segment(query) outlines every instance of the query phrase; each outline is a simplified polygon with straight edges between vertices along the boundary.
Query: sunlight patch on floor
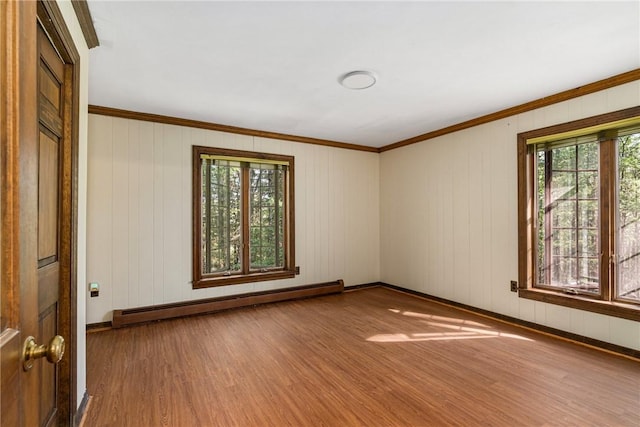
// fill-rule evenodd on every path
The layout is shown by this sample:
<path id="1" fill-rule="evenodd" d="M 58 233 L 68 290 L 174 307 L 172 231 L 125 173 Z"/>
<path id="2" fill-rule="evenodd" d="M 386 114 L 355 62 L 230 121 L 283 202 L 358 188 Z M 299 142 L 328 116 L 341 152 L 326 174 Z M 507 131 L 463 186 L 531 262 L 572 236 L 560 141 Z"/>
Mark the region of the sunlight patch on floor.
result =
<path id="1" fill-rule="evenodd" d="M 494 338 L 507 338 L 528 341 L 534 340 L 515 334 L 501 332 L 478 322 L 463 319 L 412 312 L 395 309 L 389 309 L 390 312 L 414 318 L 419 319 L 421 324 L 426 324 L 432 329 L 441 329 L 437 332 L 413 333 L 409 334 L 401 333 L 378 334 L 367 338 L 367 341 L 374 342 L 411 342 L 430 341 L 453 340 Z"/>

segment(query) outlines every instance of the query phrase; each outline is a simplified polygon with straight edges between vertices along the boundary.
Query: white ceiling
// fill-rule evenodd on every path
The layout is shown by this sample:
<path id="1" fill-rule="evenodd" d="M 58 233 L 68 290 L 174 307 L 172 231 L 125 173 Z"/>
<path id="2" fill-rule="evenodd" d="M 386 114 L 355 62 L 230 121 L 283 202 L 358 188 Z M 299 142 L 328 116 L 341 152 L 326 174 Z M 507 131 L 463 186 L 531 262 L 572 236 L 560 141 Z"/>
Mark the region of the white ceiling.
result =
<path id="1" fill-rule="evenodd" d="M 430 2 L 378 1 L 323 2 L 117 1 L 88 1 L 101 46 L 90 51 L 90 104 L 254 129 L 378 147 L 635 69 L 640 67 L 640 2 L 574 2 Z M 352 70 L 370 70 L 379 75 L 377 85 L 365 90 L 349 90 L 337 84 L 340 76 Z"/>

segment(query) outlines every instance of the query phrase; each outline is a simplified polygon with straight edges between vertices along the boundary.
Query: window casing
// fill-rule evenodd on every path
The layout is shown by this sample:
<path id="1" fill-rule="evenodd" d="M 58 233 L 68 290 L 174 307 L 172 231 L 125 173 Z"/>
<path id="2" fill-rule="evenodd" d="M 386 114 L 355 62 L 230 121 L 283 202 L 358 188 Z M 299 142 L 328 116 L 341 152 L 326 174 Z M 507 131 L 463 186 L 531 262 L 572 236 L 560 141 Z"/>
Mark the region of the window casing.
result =
<path id="1" fill-rule="evenodd" d="M 617 112 L 528 132 L 518 135 L 519 229 L 519 295 L 522 297 L 640 321 L 640 106 Z"/>
<path id="2" fill-rule="evenodd" d="M 294 217 L 294 158 L 289 156 L 195 146 L 193 146 L 193 288 L 199 288 L 289 278 L 295 276 Z"/>

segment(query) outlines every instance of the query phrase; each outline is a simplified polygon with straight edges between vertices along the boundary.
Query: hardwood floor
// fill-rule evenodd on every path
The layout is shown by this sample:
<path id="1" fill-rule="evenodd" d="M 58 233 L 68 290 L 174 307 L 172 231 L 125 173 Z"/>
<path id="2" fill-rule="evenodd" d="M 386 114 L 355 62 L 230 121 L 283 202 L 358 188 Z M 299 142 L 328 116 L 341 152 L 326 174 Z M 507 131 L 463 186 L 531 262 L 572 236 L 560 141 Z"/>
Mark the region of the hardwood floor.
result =
<path id="1" fill-rule="evenodd" d="M 384 288 L 372 288 L 342 294 L 229 311 L 206 316 L 179 319 L 88 334 L 88 390 L 92 398 L 84 426 L 508 426 L 640 426 L 640 362 L 596 350 L 512 326 Z"/>

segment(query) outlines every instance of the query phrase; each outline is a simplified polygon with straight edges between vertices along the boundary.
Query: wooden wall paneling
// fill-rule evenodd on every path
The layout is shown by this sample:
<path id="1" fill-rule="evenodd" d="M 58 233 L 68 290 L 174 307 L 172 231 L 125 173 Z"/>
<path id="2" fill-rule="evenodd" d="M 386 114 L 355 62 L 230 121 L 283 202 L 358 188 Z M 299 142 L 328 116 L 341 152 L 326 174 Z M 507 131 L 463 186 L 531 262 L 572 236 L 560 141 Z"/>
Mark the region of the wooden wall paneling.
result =
<path id="1" fill-rule="evenodd" d="M 544 115 L 546 123 L 565 123 L 571 120 L 569 108 L 569 103 L 563 103 L 551 105 L 541 109 Z"/>
<path id="2" fill-rule="evenodd" d="M 193 140 L 198 138 L 196 129 L 192 129 L 183 127 L 179 127 L 181 134 L 181 145 L 183 145 L 179 152 L 178 159 L 180 166 L 180 190 L 181 188 L 180 200 L 178 208 L 180 219 L 177 225 L 179 229 L 179 240 L 175 243 L 180 249 L 180 258 L 177 262 L 179 271 L 178 275 L 179 279 L 178 297 L 178 301 L 182 301 L 189 298 L 192 291 L 193 266 L 191 257 L 192 249 L 192 242 L 193 238 L 191 225 L 193 220 L 192 213 L 192 206 L 193 202 L 192 195 L 192 182 L 193 178 L 192 171 L 192 153 L 191 148 L 194 144 Z"/>
<path id="3" fill-rule="evenodd" d="M 163 192 L 164 186 L 164 131 L 166 126 L 159 124 L 154 124 L 153 147 L 153 181 L 152 185 L 153 199 L 152 215 L 153 227 L 153 240 L 148 244 L 153 253 L 153 304 L 160 304 L 165 302 L 164 297 L 164 275 L 165 263 L 163 245 L 164 247 L 164 198 L 165 196 Z"/>
<path id="4" fill-rule="evenodd" d="M 502 148 L 497 140 L 492 140 L 490 147 L 490 153 L 491 159 L 489 177 L 490 181 L 491 193 L 485 196 L 485 200 L 489 207 L 490 228 L 491 230 L 490 238 L 485 247 L 484 250 L 490 253 L 488 260 L 488 287 L 491 297 L 487 309 L 491 310 L 495 304 L 495 298 L 494 294 L 498 291 L 496 287 L 499 274 L 499 269 L 504 268 L 499 253 L 495 252 L 503 250 L 500 246 L 502 238 L 499 234 L 504 232 L 504 213 L 502 210 L 502 203 L 504 203 L 505 194 L 501 176 L 495 172 L 501 169 L 503 159 L 500 152 Z M 487 130 L 485 125 L 482 128 L 483 133 L 475 135 L 480 140 L 487 140 Z"/>
<path id="5" fill-rule="evenodd" d="M 182 151 L 188 147 L 182 140 L 181 128 L 174 126 L 167 126 L 163 136 L 163 163 L 164 167 L 163 186 L 163 234 L 164 284 L 163 290 L 165 302 L 179 301 L 181 296 L 181 268 L 180 264 L 181 256 L 181 243 L 182 204 L 189 204 L 191 200 L 184 200 L 183 195 L 187 189 L 182 188 Z"/>
<path id="6" fill-rule="evenodd" d="M 512 207 L 511 200 L 517 200 L 518 189 L 517 178 L 518 170 L 517 163 L 513 160 L 517 158 L 517 138 L 514 138 L 515 129 L 517 129 L 517 122 L 510 119 L 502 119 L 502 124 L 499 129 L 500 138 L 504 143 L 504 156 L 503 160 L 506 164 L 507 173 L 515 178 L 506 183 L 508 194 L 513 195 L 505 199 L 507 220 L 503 236 L 505 248 L 504 253 L 508 263 L 508 267 L 504 271 L 503 282 L 500 282 L 504 291 L 504 298 L 509 307 L 509 314 L 515 318 L 518 314 L 518 305 L 514 303 L 516 294 L 510 291 L 510 280 L 518 280 L 518 243 L 517 239 L 512 239 L 513 232 L 517 237 L 518 222 L 517 208 Z"/>
<path id="7" fill-rule="evenodd" d="M 492 175 L 495 167 L 493 153 L 490 146 L 485 146 L 483 153 L 482 186 L 482 216 L 483 220 L 482 231 L 482 240 L 483 244 L 482 251 L 482 274 L 477 277 L 480 281 L 480 285 L 482 289 L 482 308 L 488 308 L 491 304 L 491 296 L 492 254 L 489 250 L 494 233 L 491 201 L 494 189 L 492 183 Z"/>
<path id="8" fill-rule="evenodd" d="M 366 283 L 374 281 L 376 277 L 380 277 L 380 269 L 379 265 L 380 255 L 380 229 L 379 227 L 380 219 L 379 164 L 379 156 L 365 153 L 361 156 L 368 161 L 367 166 L 367 170 L 362 169 L 361 173 L 366 184 L 367 191 L 366 196 L 361 209 L 363 208 L 362 217 L 367 219 L 367 224 L 362 231 L 368 249 L 367 256 L 359 270 L 365 274 L 366 280 L 358 280 L 359 283 Z M 373 268 L 370 267 L 373 263 Z"/>
<path id="9" fill-rule="evenodd" d="M 355 279 L 353 273 L 363 261 L 366 257 L 366 251 L 369 249 L 364 245 L 357 244 L 359 241 L 363 241 L 363 237 L 366 232 L 363 228 L 367 228 L 367 215 L 374 215 L 374 212 L 368 212 L 362 202 L 366 195 L 365 180 L 368 178 L 362 174 L 360 170 L 361 165 L 354 165 L 348 172 L 348 179 L 351 184 L 346 197 L 346 204 L 349 214 L 346 220 L 346 226 L 350 233 L 351 237 L 347 242 L 347 246 L 345 254 L 348 272 L 347 277 L 348 284 Z"/>
<path id="10" fill-rule="evenodd" d="M 571 121 L 576 120 L 585 116 L 582 113 L 582 104 L 583 98 L 576 98 L 566 102 L 567 104 L 568 114 Z M 533 129 L 537 129 L 539 127 L 531 126 L 521 127 L 519 131 L 521 132 L 526 131 Z M 532 115 L 530 114 L 526 115 L 522 115 L 521 117 L 529 117 Z"/>
<path id="11" fill-rule="evenodd" d="M 437 220 L 440 210 L 440 206 L 434 186 L 434 184 L 438 178 L 439 172 L 437 168 L 429 166 L 422 169 L 426 172 L 420 184 L 422 188 L 420 197 L 426 199 L 426 214 L 424 218 L 425 224 L 417 231 L 421 239 L 421 243 L 425 246 L 425 258 L 424 260 L 425 276 L 422 288 L 426 294 L 435 292 L 435 287 L 438 282 L 437 277 L 440 270 L 440 261 L 441 251 L 437 240 L 437 236 L 439 232 L 439 227 L 437 227 Z"/>
<path id="12" fill-rule="evenodd" d="M 316 194 L 312 192 L 308 194 L 306 210 L 307 214 L 307 225 L 309 233 L 308 235 L 307 258 L 308 260 L 306 269 L 310 269 L 312 277 L 317 277 L 320 273 L 321 268 L 318 261 L 319 253 L 319 248 L 318 241 L 319 237 L 318 222 L 319 212 L 317 209 L 318 198 Z M 319 167 L 318 162 L 320 147 L 306 147 L 312 160 L 306 173 L 306 177 L 308 188 L 316 181 Z"/>
<path id="13" fill-rule="evenodd" d="M 88 148 L 88 159 L 87 178 L 88 182 L 87 233 L 87 279 L 92 282 L 97 281 L 101 286 L 99 297 L 91 298 L 87 293 L 87 313 L 103 313 L 113 306 L 112 271 L 113 257 L 112 223 L 113 209 L 112 205 L 113 191 L 112 181 L 113 173 L 112 162 L 113 118 L 100 116 L 92 118 L 93 135 Z M 88 317 L 89 321 L 97 322 L 111 320 L 101 314 L 99 319 Z"/>
<path id="14" fill-rule="evenodd" d="M 396 193 L 395 201 L 397 208 L 393 214 L 394 219 L 391 225 L 391 233 L 399 239 L 394 248 L 394 256 L 398 257 L 395 268 L 397 272 L 409 286 L 420 288 L 424 286 L 422 269 L 413 269 L 409 267 L 414 263 L 421 265 L 425 263 L 424 243 L 420 237 L 426 223 L 424 212 L 429 202 L 426 190 L 427 184 L 421 171 L 414 179 L 408 179 L 413 171 L 420 171 L 422 167 L 419 155 L 412 157 L 410 162 L 398 165 L 398 174 L 401 184 L 395 183 L 391 191 Z M 406 229 L 400 229 L 396 226 L 398 221 L 406 221 Z M 401 256 L 397 251 L 406 251 Z"/>
<path id="15" fill-rule="evenodd" d="M 333 171 L 333 164 L 330 162 L 328 150 L 324 147 L 318 147 L 316 160 L 317 164 L 315 170 L 315 181 L 318 185 L 317 189 L 314 193 L 316 197 L 315 202 L 316 221 L 315 221 L 318 256 L 316 260 L 319 270 L 317 273 L 321 280 L 329 280 L 329 244 L 329 189 L 328 182 L 329 176 Z"/>
<path id="16" fill-rule="evenodd" d="M 190 149 L 182 149 L 180 154 L 181 162 L 181 180 L 182 196 L 180 206 L 180 213 L 181 217 L 179 225 L 181 231 L 180 236 L 181 255 L 180 264 L 180 288 L 181 300 L 191 298 L 192 290 L 192 247 L 192 178 L 191 169 L 192 165 L 191 148 L 194 145 L 199 145 L 194 142 L 201 140 L 201 131 L 196 129 L 182 128 L 183 138 L 182 144 Z"/>
<path id="17" fill-rule="evenodd" d="M 295 262 L 296 266 L 300 266 L 300 274 L 295 277 L 295 283 L 304 283 L 312 277 L 308 268 L 306 246 L 307 248 L 309 238 L 307 233 L 306 202 L 308 196 L 306 174 L 308 167 L 308 158 L 306 155 L 306 145 L 296 144 L 286 145 L 285 153 L 294 156 L 295 160 L 295 169 L 294 173 L 295 177 L 294 195 L 296 216 L 295 219 Z"/>
<path id="18" fill-rule="evenodd" d="M 463 134 L 455 144 L 453 165 L 453 184 L 454 188 L 453 201 L 453 219 L 454 223 L 453 246 L 453 290 L 454 300 L 468 304 L 470 292 L 470 243 L 470 195 L 468 178 L 469 172 L 469 161 L 468 144 Z"/>
<path id="19" fill-rule="evenodd" d="M 357 268 L 358 263 L 360 262 L 359 258 L 362 254 L 362 251 L 368 250 L 363 246 L 355 247 L 359 239 L 355 236 L 361 236 L 360 228 L 365 218 L 362 213 L 358 208 L 360 206 L 361 188 L 361 182 L 362 178 L 359 169 L 359 165 L 354 164 L 350 166 L 346 173 L 346 178 L 350 184 L 345 190 L 344 199 L 346 212 L 350 213 L 345 217 L 345 226 L 349 233 L 351 238 L 347 239 L 344 254 L 347 273 L 345 277 L 348 283 L 353 283 L 354 277 L 353 273 Z"/>
<path id="20" fill-rule="evenodd" d="M 561 306 L 553 305 L 547 305 L 545 309 L 546 311 L 546 317 L 548 324 L 555 325 L 559 329 L 569 331 L 571 330 L 571 319 L 570 312 Z"/>
<path id="21" fill-rule="evenodd" d="M 588 336 L 605 342 L 608 342 L 610 338 L 610 317 L 598 313 L 588 312 L 584 312 L 584 318 L 585 324 L 588 329 Z M 546 305 L 545 306 L 545 315 L 547 314 Z M 632 348 L 638 348 L 636 345 Z M 543 324 L 547 326 L 547 323 Z"/>
<path id="22" fill-rule="evenodd" d="M 322 233 L 320 225 L 322 220 L 321 217 L 322 213 L 320 191 L 312 193 L 313 197 L 309 201 L 310 203 L 308 207 L 313 213 L 308 224 L 313 230 L 312 234 L 313 236 L 314 246 L 312 250 L 313 257 L 312 268 L 315 276 L 319 277 L 322 276 L 323 267 L 322 263 L 326 261 L 326 256 L 323 260 L 322 246 L 319 241 L 322 237 Z M 322 168 L 326 166 L 322 164 L 322 147 L 313 147 L 313 165 L 311 175 L 308 176 L 309 181 L 313 183 L 320 183 L 322 178 Z"/>
<path id="23" fill-rule="evenodd" d="M 122 306 L 129 306 L 129 255 L 130 251 L 129 226 L 129 177 L 129 121 L 114 121 L 112 137 L 112 196 L 113 210 L 111 236 L 113 242 L 112 253 L 112 280 L 111 285 L 113 305 L 117 307 Z"/>
<path id="24" fill-rule="evenodd" d="M 331 151 L 335 159 L 335 168 L 330 178 L 330 184 L 333 208 L 331 211 L 333 215 L 331 222 L 334 232 L 333 234 L 334 238 L 330 244 L 334 274 L 338 277 L 346 278 L 346 284 L 353 284 L 350 277 L 347 273 L 346 256 L 346 239 L 347 241 L 346 217 L 348 213 L 346 208 L 345 189 L 349 180 L 349 175 L 352 171 L 351 165 L 357 161 L 349 161 L 352 157 L 350 152 L 345 152 L 344 155 L 340 155 L 334 150 Z"/>
<path id="25" fill-rule="evenodd" d="M 302 275 L 307 281 L 309 277 L 315 277 L 316 273 L 314 264 L 315 248 L 314 215 L 313 204 L 314 198 L 313 193 L 307 190 L 312 186 L 314 170 L 314 147 L 299 147 L 301 154 L 296 157 L 296 205 L 297 209 L 296 224 L 296 239 L 299 243 L 296 246 L 298 262 L 302 270 Z"/>
<path id="26" fill-rule="evenodd" d="M 585 102 L 587 100 L 582 99 L 582 111 L 583 117 L 589 117 L 608 112 L 608 108 L 609 102 L 607 92 L 597 92 L 588 95 L 589 101 Z"/>
<path id="27" fill-rule="evenodd" d="M 138 168 L 138 215 L 137 219 L 138 225 L 138 270 L 139 274 L 138 291 L 138 303 L 143 306 L 154 304 L 154 278 L 155 274 L 154 263 L 154 162 L 154 124 L 147 122 L 139 122 L 138 139 L 137 143 L 140 157 Z"/>
<path id="28" fill-rule="evenodd" d="M 630 105 L 640 105 L 640 82 L 637 81 L 614 87 L 607 91 L 607 111 L 616 111 L 621 110 Z"/>
<path id="29" fill-rule="evenodd" d="M 140 174 L 141 156 L 145 155 L 140 150 L 140 122 L 128 121 L 128 149 L 126 166 L 128 167 L 128 189 L 127 193 L 128 201 L 128 212 L 126 217 L 128 230 L 128 275 L 127 280 L 128 306 L 140 306 L 140 300 L 140 205 L 139 201 L 141 196 L 140 191 Z"/>
<path id="30" fill-rule="evenodd" d="M 334 231 L 327 236 L 327 247 L 332 249 L 327 251 L 327 271 L 330 272 L 335 271 L 336 235 L 337 237 L 336 222 L 336 212 L 338 207 L 335 203 L 336 181 L 336 175 L 340 164 L 333 150 L 327 151 L 328 162 L 330 170 L 327 176 L 327 187 L 328 191 L 327 198 L 327 229 Z"/>
<path id="31" fill-rule="evenodd" d="M 571 320 L 571 329 L 568 331 L 582 336 L 586 336 L 585 329 L 585 320 L 584 315 L 586 312 L 582 310 L 570 310 Z M 536 302 L 522 298 L 521 301 L 527 301 Z"/>
<path id="32" fill-rule="evenodd" d="M 454 248 L 454 185 L 454 169 L 450 163 L 447 168 L 443 171 L 440 190 L 441 190 L 443 211 L 442 222 L 443 237 L 442 241 L 443 255 L 443 285 L 441 292 L 442 297 L 453 300 L 454 268 L 455 259 Z M 440 162 L 447 163 L 454 158 L 448 159 L 444 152 L 439 152 L 438 158 Z"/>
<path id="33" fill-rule="evenodd" d="M 535 301 L 527 299 L 522 298 L 518 298 L 518 313 L 517 317 L 523 321 L 534 322 L 535 320 Z"/>
<path id="34" fill-rule="evenodd" d="M 311 187 L 315 179 L 317 164 L 317 149 L 320 147 L 305 147 L 304 152 L 304 156 L 309 159 L 304 170 L 304 188 L 299 182 L 296 188 L 301 189 L 305 194 L 304 199 L 306 204 L 302 205 L 297 203 L 298 209 L 305 216 L 306 240 L 303 247 L 306 254 L 306 258 L 305 269 L 310 277 L 317 277 L 319 269 L 318 264 L 315 260 L 317 259 L 317 240 L 316 219 L 317 213 L 315 209 L 316 198 L 315 193 L 303 190 Z M 302 169 L 298 166 L 297 170 Z"/>
<path id="35" fill-rule="evenodd" d="M 517 232 L 517 208 L 513 205 L 517 192 L 517 184 L 516 179 L 495 179 L 493 184 L 495 190 L 492 201 L 493 210 L 492 219 L 494 220 L 492 246 L 492 308 L 498 313 L 514 316 L 517 316 L 517 294 L 510 292 L 510 280 L 517 280 L 517 240 L 510 237 Z M 517 145 L 506 119 L 486 126 L 487 132 L 483 139 L 494 141 L 496 166 L 506 176 L 517 176 L 516 162 L 513 160 L 517 158 Z"/>
<path id="36" fill-rule="evenodd" d="M 547 325 L 546 318 L 546 304 L 543 303 L 539 301 L 535 301 L 534 315 L 535 323 L 542 325 Z"/>
<path id="37" fill-rule="evenodd" d="M 452 206 L 451 168 L 446 163 L 445 148 L 442 141 L 438 141 L 438 145 L 435 158 L 442 165 L 439 169 L 440 173 L 436 182 L 437 186 L 438 200 L 440 204 L 440 208 L 438 220 L 439 231 L 438 236 L 439 245 L 441 253 L 440 262 L 440 273 L 436 287 L 438 294 L 443 297 L 451 295 L 449 293 L 452 281 L 451 261 L 452 253 L 452 228 L 451 224 L 452 218 L 451 206 Z"/>
<path id="38" fill-rule="evenodd" d="M 618 318 L 611 318 L 609 332 L 610 330 L 609 341 L 614 344 L 628 348 L 632 348 L 640 338 L 640 329 L 638 326 L 638 322 L 626 319 Z"/>
<path id="39" fill-rule="evenodd" d="M 347 249 L 347 257 L 351 256 L 351 262 L 353 262 L 353 273 L 349 274 L 350 279 L 360 283 L 371 281 L 365 276 L 358 276 L 356 272 L 366 273 L 368 269 L 361 266 L 369 265 L 371 271 L 379 267 L 369 261 L 375 259 L 372 253 L 374 249 L 375 243 L 374 237 L 377 230 L 368 221 L 374 221 L 379 214 L 379 210 L 372 202 L 374 198 L 371 193 L 369 185 L 375 178 L 365 168 L 364 164 L 360 164 L 359 167 L 354 169 L 351 173 L 350 181 L 356 185 L 351 188 L 352 195 L 350 198 L 349 212 L 351 212 L 351 219 L 354 223 L 349 228 L 353 234 Z M 364 246 L 358 245 L 357 241 L 363 241 L 367 242 Z"/>
<path id="40" fill-rule="evenodd" d="M 413 232 L 408 234 L 408 239 L 406 243 L 408 246 L 409 256 L 407 260 L 408 265 L 424 265 L 426 259 L 425 250 L 425 245 L 421 235 L 428 221 L 425 212 L 429 202 L 428 198 L 428 194 L 424 192 L 425 178 L 422 171 L 417 174 L 415 181 L 411 183 L 410 194 L 405 195 L 406 199 L 406 209 L 412 217 L 412 227 Z M 417 269 L 408 268 L 406 272 L 407 274 L 407 281 L 414 287 L 418 289 L 424 289 L 424 272 L 423 268 Z M 411 168 L 419 168 L 419 159 L 415 159 Z"/>
<path id="41" fill-rule="evenodd" d="M 434 258 L 440 250 L 434 250 L 437 243 L 433 239 L 433 229 L 429 226 L 432 222 L 437 213 L 437 197 L 434 193 L 434 184 L 438 178 L 433 169 L 424 167 L 423 156 L 431 155 L 433 147 L 415 147 L 419 150 L 412 156 L 412 162 L 408 165 L 411 170 L 419 171 L 415 180 L 411 179 L 409 171 L 403 171 L 403 181 L 406 185 L 410 185 L 410 192 L 403 196 L 404 200 L 405 212 L 397 219 L 401 221 L 405 215 L 410 215 L 413 232 L 409 235 L 412 250 L 415 251 L 408 260 L 407 271 L 407 280 L 414 281 L 416 288 L 426 290 L 435 282 L 431 280 L 430 275 L 433 271 L 431 264 L 435 262 Z M 422 265 L 421 269 L 411 269 L 410 264 Z"/>
<path id="42" fill-rule="evenodd" d="M 369 238 L 367 245 L 369 250 L 367 260 L 365 260 L 365 265 L 370 265 L 373 261 L 374 269 L 364 267 L 361 271 L 368 273 L 367 280 L 359 281 L 357 283 L 367 283 L 379 280 L 380 274 L 380 230 L 379 226 L 380 222 L 380 203 L 379 154 L 362 154 L 368 161 L 368 170 L 363 170 L 363 175 L 368 176 L 366 180 L 367 184 L 367 199 L 365 203 L 371 213 L 367 216 L 368 220 L 368 231 L 364 234 Z"/>
<path id="43" fill-rule="evenodd" d="M 246 135 L 229 133 L 223 133 L 224 146 L 228 148 L 243 150 L 249 150 L 253 149 L 255 137 Z"/>
<path id="44" fill-rule="evenodd" d="M 469 191 L 469 275 L 467 279 L 469 284 L 469 305 L 481 307 L 483 303 L 483 273 L 484 275 L 483 256 L 484 212 L 483 193 L 483 186 L 486 175 L 484 175 L 484 163 L 486 160 L 486 145 L 479 146 L 471 141 L 467 141 L 468 157 L 468 168 L 467 183 Z"/>
<path id="45" fill-rule="evenodd" d="M 385 238 L 390 234 L 390 218 L 391 212 L 390 205 L 393 201 L 390 194 L 390 180 L 391 174 L 390 167 L 382 167 L 387 164 L 381 161 L 379 167 L 380 174 L 379 179 L 380 184 L 379 187 L 380 199 L 388 201 L 385 203 L 380 203 L 380 223 L 379 227 L 380 233 L 380 280 L 386 280 L 386 278 L 389 273 L 389 267 L 382 261 L 390 251 L 390 245 L 393 244 L 393 240 Z M 380 158 L 393 155 L 389 153 L 387 154 L 381 154 Z M 382 244 L 382 242 L 390 242 L 387 244 Z"/>
<path id="46" fill-rule="evenodd" d="M 421 245 L 421 252 L 419 260 L 423 266 L 420 278 L 420 289 L 427 290 L 433 282 L 433 275 L 434 271 L 433 264 L 433 258 L 435 255 L 433 242 L 430 236 L 433 234 L 434 230 L 432 226 L 434 217 L 436 212 L 436 204 L 432 192 L 429 191 L 429 183 L 433 181 L 434 177 L 433 169 L 424 168 L 422 177 L 419 183 L 421 187 L 420 196 L 423 200 L 423 218 L 424 224 L 416 232 L 417 243 Z"/>

